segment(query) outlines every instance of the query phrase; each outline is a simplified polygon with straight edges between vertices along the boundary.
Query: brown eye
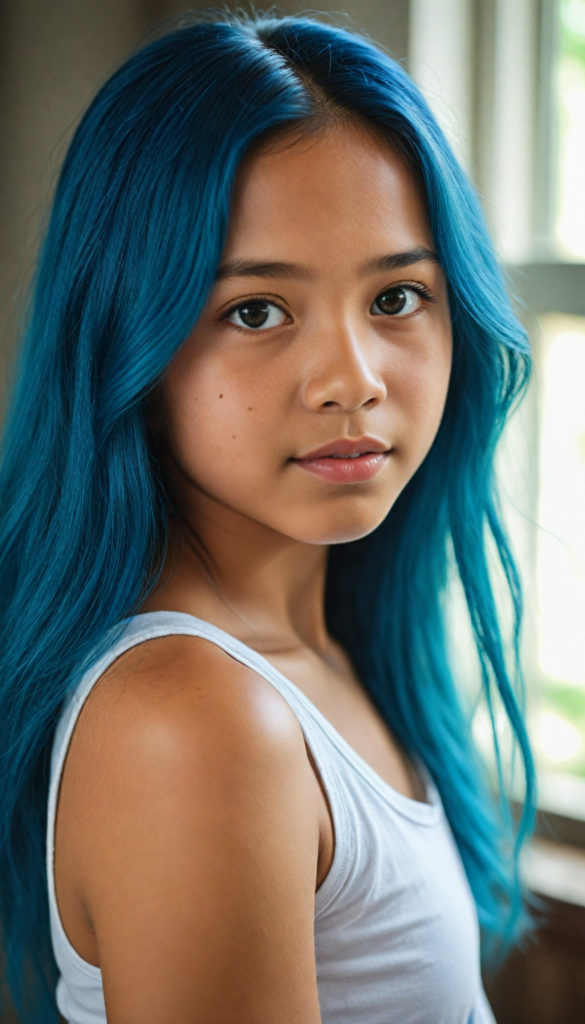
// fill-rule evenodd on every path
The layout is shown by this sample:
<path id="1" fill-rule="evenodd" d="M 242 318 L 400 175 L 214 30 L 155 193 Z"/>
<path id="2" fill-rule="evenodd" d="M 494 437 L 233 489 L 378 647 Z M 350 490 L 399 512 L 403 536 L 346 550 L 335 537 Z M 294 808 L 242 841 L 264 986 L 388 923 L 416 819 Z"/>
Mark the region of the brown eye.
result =
<path id="1" fill-rule="evenodd" d="M 250 330 L 264 330 L 281 325 L 287 317 L 281 308 L 274 303 L 261 299 L 245 301 L 232 310 L 226 319 L 237 327 Z"/>
<path id="2" fill-rule="evenodd" d="M 370 312 L 376 315 L 399 316 L 404 316 L 415 311 L 421 307 L 421 299 L 418 293 L 414 289 L 403 286 L 397 286 L 392 288 L 388 288 L 377 297 L 372 305 Z"/>

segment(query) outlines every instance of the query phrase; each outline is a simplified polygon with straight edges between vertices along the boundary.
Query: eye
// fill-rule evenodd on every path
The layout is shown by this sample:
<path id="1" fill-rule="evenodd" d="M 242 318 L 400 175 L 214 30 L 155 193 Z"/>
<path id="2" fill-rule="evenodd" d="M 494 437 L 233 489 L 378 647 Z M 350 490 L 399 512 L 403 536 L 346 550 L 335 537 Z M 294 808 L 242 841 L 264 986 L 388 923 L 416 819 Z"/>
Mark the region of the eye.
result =
<path id="1" fill-rule="evenodd" d="M 262 299 L 250 299 L 241 303 L 230 311 L 224 319 L 235 326 L 242 329 L 258 331 L 280 326 L 286 321 L 287 317 L 283 310 L 275 303 Z"/>
<path id="2" fill-rule="evenodd" d="M 418 310 L 422 304 L 422 300 L 420 294 L 412 288 L 401 285 L 387 289 L 375 298 L 370 311 L 373 315 L 404 316 Z"/>

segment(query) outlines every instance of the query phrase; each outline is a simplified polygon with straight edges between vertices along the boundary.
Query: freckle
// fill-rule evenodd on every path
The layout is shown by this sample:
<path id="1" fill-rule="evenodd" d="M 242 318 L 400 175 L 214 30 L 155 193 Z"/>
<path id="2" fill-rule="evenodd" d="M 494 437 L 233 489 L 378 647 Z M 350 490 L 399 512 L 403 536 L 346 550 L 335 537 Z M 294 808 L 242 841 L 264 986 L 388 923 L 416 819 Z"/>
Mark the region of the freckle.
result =
<path id="1" fill-rule="evenodd" d="M 236 439 L 236 435 L 232 435 L 232 439 Z"/>
<path id="2" fill-rule="evenodd" d="M 253 407 L 248 407 L 248 411 L 253 411 Z"/>

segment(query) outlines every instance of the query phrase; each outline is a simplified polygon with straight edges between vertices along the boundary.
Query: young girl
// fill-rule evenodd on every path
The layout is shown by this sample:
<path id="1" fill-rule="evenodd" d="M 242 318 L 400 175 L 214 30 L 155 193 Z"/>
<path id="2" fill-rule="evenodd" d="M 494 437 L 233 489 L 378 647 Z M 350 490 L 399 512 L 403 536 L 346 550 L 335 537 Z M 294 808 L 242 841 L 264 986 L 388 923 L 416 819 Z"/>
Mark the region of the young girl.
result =
<path id="1" fill-rule="evenodd" d="M 5 437 L 1 484 L 1 918 L 9 984 L 23 1021 L 47 1024 L 59 1010 L 70 1024 L 482 1024 L 494 1021 L 480 979 L 480 929 L 487 952 L 514 943 L 524 926 L 513 836 L 491 795 L 448 664 L 441 604 L 451 551 L 463 583 L 490 708 L 499 692 L 520 745 L 527 776 L 526 833 L 532 799 L 532 762 L 490 590 L 486 543 L 496 546 L 519 615 L 517 579 L 493 495 L 492 461 L 506 414 L 527 380 L 526 336 L 514 316 L 473 194 L 418 90 L 398 65 L 357 35 L 308 19 L 222 17 L 185 22 L 133 55 L 101 89 L 76 132 L 63 168 L 39 270 Z"/>

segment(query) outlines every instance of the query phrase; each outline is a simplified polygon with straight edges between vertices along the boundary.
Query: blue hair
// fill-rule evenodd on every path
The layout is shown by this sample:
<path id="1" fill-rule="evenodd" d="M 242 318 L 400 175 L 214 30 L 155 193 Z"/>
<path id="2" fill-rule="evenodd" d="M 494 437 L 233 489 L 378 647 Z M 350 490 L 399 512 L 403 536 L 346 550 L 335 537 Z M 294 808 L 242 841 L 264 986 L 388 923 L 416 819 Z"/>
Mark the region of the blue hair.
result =
<path id="1" fill-rule="evenodd" d="M 453 368 L 444 416 L 432 449 L 381 526 L 365 539 L 333 548 L 328 573 L 327 614 L 330 629 L 343 643 L 378 708 L 407 750 L 425 762 L 437 785 L 473 891 L 486 948 L 515 942 L 524 924 L 516 855 L 533 819 L 534 771 L 522 714 L 518 672 L 511 665 L 491 587 L 487 548 L 495 547 L 508 582 L 517 621 L 512 646 L 517 660 L 521 604 L 518 577 L 496 506 L 493 455 L 508 412 L 525 387 L 529 370 L 527 339 L 513 312 L 476 198 L 418 89 L 399 65 L 359 35 L 306 18 L 221 17 L 182 23 L 132 55 L 100 89 L 75 133 L 62 170 L 38 267 L 3 440 L 0 480 L 0 923 L 9 989 L 23 1021 L 38 1024 L 56 1020 L 44 854 L 51 738 L 65 697 L 123 619 L 135 613 L 156 581 L 165 548 L 169 507 L 147 429 L 148 399 L 199 316 L 214 280 L 225 240 L 235 175 L 243 154 L 278 130 L 300 130 L 338 113 L 383 133 L 423 182 L 436 250 L 448 282 L 454 337 Z M 491 790 L 472 741 L 469 710 L 458 693 L 448 661 L 442 608 L 451 550 L 463 585 L 489 705 L 502 701 L 523 759 L 526 781 L 525 809 L 516 833 Z"/>

